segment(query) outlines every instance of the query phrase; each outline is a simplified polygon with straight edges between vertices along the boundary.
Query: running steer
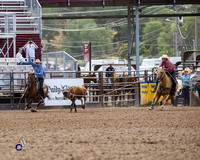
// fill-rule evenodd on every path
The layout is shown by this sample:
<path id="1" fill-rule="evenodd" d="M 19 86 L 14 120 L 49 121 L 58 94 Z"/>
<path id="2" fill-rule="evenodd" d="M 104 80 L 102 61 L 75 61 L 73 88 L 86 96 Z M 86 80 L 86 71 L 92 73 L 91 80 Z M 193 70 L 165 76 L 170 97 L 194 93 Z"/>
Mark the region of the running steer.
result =
<path id="1" fill-rule="evenodd" d="M 78 100 L 76 99 L 81 100 L 82 108 L 85 109 L 85 104 L 87 92 L 86 88 L 83 86 L 73 86 L 67 89 L 63 90 L 63 94 L 64 98 L 67 98 L 71 100 L 72 102 L 70 110 L 70 112 L 72 112 L 72 108 L 74 105 L 75 111 L 76 113 L 77 111 L 77 107 L 75 103 L 76 100 Z M 82 99 L 82 98 L 84 98 L 84 104 Z"/>

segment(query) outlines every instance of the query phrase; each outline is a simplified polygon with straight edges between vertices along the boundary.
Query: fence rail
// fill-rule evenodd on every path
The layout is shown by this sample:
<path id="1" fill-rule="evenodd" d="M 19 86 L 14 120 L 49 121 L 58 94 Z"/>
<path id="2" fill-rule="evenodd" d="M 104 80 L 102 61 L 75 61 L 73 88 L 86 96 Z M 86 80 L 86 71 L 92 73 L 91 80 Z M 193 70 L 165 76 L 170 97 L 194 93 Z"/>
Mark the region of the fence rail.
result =
<path id="1" fill-rule="evenodd" d="M 46 74 L 45 79 L 56 79 L 65 78 L 64 74 L 68 75 L 69 79 L 72 78 L 78 78 L 82 77 L 84 81 L 84 85 L 87 89 L 88 94 L 87 95 L 87 99 L 86 104 L 90 105 L 103 107 L 108 106 L 131 106 L 136 105 L 134 106 L 139 106 L 139 79 L 144 76 L 139 77 L 133 76 L 127 76 L 127 72 L 124 71 L 122 75 L 117 77 L 113 76 L 108 78 L 111 78 L 112 83 L 108 83 L 105 76 L 105 72 L 69 72 L 65 71 L 61 72 L 53 72 L 47 71 Z M 1 103 L 3 103 L 2 99 L 7 100 L 7 104 L 9 102 L 12 110 L 14 107 L 18 101 L 20 96 L 24 91 L 28 76 L 28 72 L 21 72 L 23 71 L 16 72 L 12 72 L 6 71 L 8 72 L 0 72 L 0 95 Z M 132 81 L 128 81 L 128 78 L 132 78 Z M 93 78 L 92 75 L 96 75 Z M 122 73 L 121 71 L 117 73 Z"/>

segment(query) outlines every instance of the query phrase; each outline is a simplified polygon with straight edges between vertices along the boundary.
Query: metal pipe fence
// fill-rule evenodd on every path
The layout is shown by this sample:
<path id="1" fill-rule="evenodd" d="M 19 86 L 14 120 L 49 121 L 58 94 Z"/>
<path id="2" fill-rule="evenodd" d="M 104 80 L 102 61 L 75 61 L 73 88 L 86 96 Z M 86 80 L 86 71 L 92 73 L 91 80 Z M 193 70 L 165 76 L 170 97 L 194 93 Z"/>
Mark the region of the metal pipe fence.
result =
<path id="1" fill-rule="evenodd" d="M 67 71 L 59 72 L 55 72 L 47 71 L 45 75 L 45 79 L 63 79 L 67 76 L 69 78 L 83 78 L 84 82 L 84 85 L 87 89 L 87 99 L 86 104 L 93 106 L 98 106 L 102 107 L 109 106 L 139 106 L 139 80 L 144 78 L 145 75 L 140 75 L 140 77 L 134 76 L 137 73 L 132 73 L 133 76 L 127 76 L 128 72 L 126 71 L 121 72 L 117 72 L 111 77 L 111 83 L 107 82 L 108 77 L 105 77 L 106 72 L 71 72 Z M 7 71 L 0 73 L 0 95 L 1 103 L 10 103 L 11 109 L 17 104 L 21 95 L 24 91 L 25 87 L 27 83 L 28 72 L 21 72 L 23 71 L 15 72 L 11 72 Z M 93 78 L 92 75 L 96 75 Z"/>

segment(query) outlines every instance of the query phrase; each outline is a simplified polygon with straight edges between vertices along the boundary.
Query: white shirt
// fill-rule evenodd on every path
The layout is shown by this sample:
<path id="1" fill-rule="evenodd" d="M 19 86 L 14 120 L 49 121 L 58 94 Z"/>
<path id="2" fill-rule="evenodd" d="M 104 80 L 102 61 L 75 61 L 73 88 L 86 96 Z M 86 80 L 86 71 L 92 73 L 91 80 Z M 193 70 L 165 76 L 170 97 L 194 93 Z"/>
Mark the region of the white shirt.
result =
<path id="1" fill-rule="evenodd" d="M 35 59 L 35 50 L 36 46 L 33 44 L 28 44 L 26 47 L 26 57 L 28 57 L 28 52 L 30 55 L 30 57 L 34 57 Z"/>
<path id="2" fill-rule="evenodd" d="M 22 55 L 22 54 L 18 52 L 16 55 L 16 59 L 17 63 L 24 62 L 25 62 L 25 60 Z"/>

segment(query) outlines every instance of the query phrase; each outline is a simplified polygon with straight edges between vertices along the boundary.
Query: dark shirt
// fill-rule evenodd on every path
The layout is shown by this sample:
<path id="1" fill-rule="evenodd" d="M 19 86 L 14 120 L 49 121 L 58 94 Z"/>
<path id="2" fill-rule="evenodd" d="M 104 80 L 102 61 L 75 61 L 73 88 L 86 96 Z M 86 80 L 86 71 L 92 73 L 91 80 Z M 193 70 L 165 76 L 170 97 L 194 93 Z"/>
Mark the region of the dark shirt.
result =
<path id="1" fill-rule="evenodd" d="M 112 77 L 113 76 L 113 72 L 116 70 L 112 67 L 108 67 L 106 70 L 107 74 L 106 72 L 106 77 Z M 110 71 L 110 72 L 109 73 L 109 71 Z"/>

